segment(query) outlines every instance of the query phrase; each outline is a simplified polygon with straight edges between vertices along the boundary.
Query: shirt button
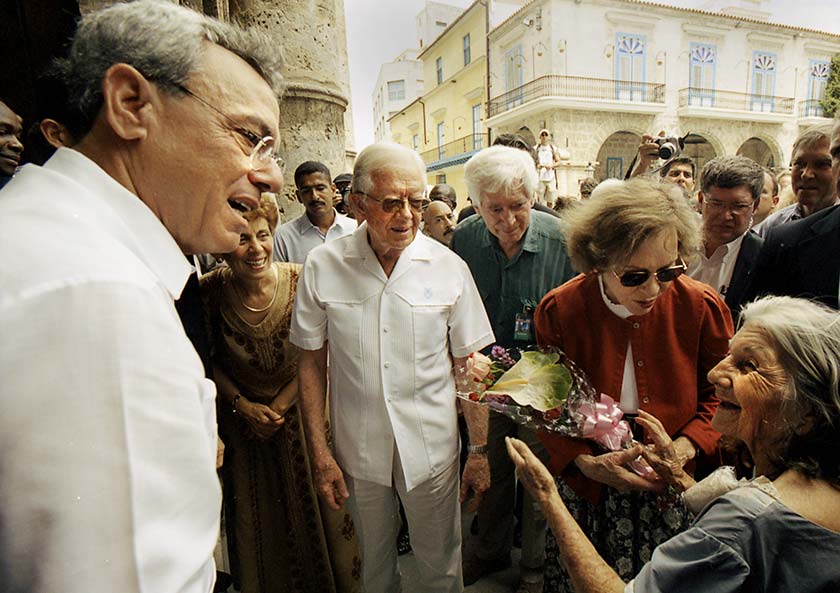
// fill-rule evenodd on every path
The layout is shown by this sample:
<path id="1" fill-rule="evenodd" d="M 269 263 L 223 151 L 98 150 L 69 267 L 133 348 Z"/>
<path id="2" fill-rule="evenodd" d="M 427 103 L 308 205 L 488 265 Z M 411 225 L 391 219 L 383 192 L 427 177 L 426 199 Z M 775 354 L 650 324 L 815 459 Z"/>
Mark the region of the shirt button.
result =
<path id="1" fill-rule="evenodd" d="M 637 322 L 634 322 L 632 325 L 632 326 L 634 329 L 638 329 L 640 326 L 641 325 Z"/>
<path id="2" fill-rule="evenodd" d="M 649 397 L 644 397 L 642 400 L 642 402 L 646 404 L 650 402 Z"/>
<path id="3" fill-rule="evenodd" d="M 638 367 L 643 367 L 644 365 L 644 364 L 643 360 L 638 360 L 636 364 L 637 364 Z"/>
<path id="4" fill-rule="evenodd" d="M 389 331 L 389 327 L 385 326 L 384 328 L 383 326 L 383 331 L 384 333 L 388 333 Z"/>
<path id="5" fill-rule="evenodd" d="M 385 362 L 383 366 L 387 369 L 388 368 L 390 368 L 390 364 L 389 362 Z"/>

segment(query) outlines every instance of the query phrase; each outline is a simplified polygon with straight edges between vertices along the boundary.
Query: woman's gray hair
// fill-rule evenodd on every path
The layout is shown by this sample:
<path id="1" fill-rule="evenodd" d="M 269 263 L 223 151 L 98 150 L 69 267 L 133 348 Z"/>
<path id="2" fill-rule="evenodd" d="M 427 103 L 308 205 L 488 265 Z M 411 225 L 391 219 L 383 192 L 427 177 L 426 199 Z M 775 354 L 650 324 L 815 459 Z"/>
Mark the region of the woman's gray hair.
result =
<path id="1" fill-rule="evenodd" d="M 468 160 L 464 169 L 464 174 L 469 196 L 474 204 L 480 206 L 483 194 L 492 193 L 501 193 L 508 195 L 521 192 L 530 200 L 534 197 L 538 183 L 538 177 L 534 161 L 527 152 L 509 146 L 495 145 L 480 151 Z"/>
<path id="2" fill-rule="evenodd" d="M 86 121 L 85 133 L 89 131 L 102 105 L 102 81 L 107 70 L 114 64 L 123 63 L 132 66 L 150 80 L 172 94 L 182 94 L 178 86 L 184 84 L 195 70 L 205 41 L 216 44 L 240 57 L 256 70 L 278 96 L 282 94 L 282 52 L 266 35 L 255 30 L 245 30 L 200 14 L 194 11 L 163 0 L 138 0 L 134 2 L 119 3 L 85 16 L 79 24 L 69 55 L 68 92 L 70 101 Z"/>
<path id="3" fill-rule="evenodd" d="M 583 272 L 604 271 L 626 263 L 644 241 L 663 230 L 672 229 L 677 233 L 679 254 L 684 260 L 695 254 L 699 246 L 700 237 L 697 216 L 689 207 L 680 188 L 675 185 L 638 177 L 627 181 L 609 180 L 598 185 L 589 199 L 562 216 L 567 240 L 567 250 L 574 268 Z"/>
<path id="4" fill-rule="evenodd" d="M 368 146 L 359 153 L 355 162 L 351 185 L 351 193 L 369 194 L 375 190 L 375 184 L 372 178 L 374 172 L 391 169 L 395 164 L 406 164 L 410 167 L 416 167 L 417 174 L 419 182 L 425 185 L 426 177 L 426 168 L 424 162 L 417 152 L 406 147 L 392 142 L 380 142 Z"/>
<path id="5" fill-rule="evenodd" d="M 782 430 L 770 459 L 779 473 L 786 469 L 795 469 L 812 478 L 820 478 L 840 486 L 840 378 L 840 313 L 822 304 L 804 299 L 781 296 L 769 296 L 745 305 L 741 313 L 742 328 L 748 328 L 765 336 L 776 354 L 788 380 L 781 396 Z"/>

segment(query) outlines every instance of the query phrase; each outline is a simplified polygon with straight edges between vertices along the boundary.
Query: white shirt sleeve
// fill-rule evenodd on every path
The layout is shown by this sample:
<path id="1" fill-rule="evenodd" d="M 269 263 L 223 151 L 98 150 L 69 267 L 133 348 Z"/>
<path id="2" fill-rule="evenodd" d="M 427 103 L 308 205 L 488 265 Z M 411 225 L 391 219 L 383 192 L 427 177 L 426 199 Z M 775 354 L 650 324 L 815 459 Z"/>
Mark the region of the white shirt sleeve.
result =
<path id="1" fill-rule="evenodd" d="M 285 262 L 289 262 L 289 254 L 284 235 L 280 230 L 286 225 L 281 225 L 276 228 L 274 239 L 274 252 L 273 257 L 274 261 Z"/>
<path id="2" fill-rule="evenodd" d="M 479 292 L 468 268 L 464 262 L 460 260 L 459 265 L 462 287 L 461 292 L 450 313 L 449 320 L 449 329 L 450 347 L 453 357 L 464 357 L 496 341 Z"/>
<path id="3" fill-rule="evenodd" d="M 316 287 L 315 272 L 312 258 L 307 258 L 298 281 L 290 331 L 290 342 L 303 349 L 311 351 L 318 350 L 323 346 L 327 339 L 327 315 L 324 305 L 316 296 Z"/>
<path id="4" fill-rule="evenodd" d="M 0 397 L 3 403 L 0 425 L 0 576 L 4 589 L 34 593 L 150 593 L 154 592 L 209 593 L 215 575 L 212 554 L 218 534 L 221 496 L 215 470 L 215 387 L 204 378 L 200 360 L 185 335 L 171 302 L 163 290 L 114 280 L 59 287 L 0 303 L 0 326 L 5 334 L 0 343 Z"/>

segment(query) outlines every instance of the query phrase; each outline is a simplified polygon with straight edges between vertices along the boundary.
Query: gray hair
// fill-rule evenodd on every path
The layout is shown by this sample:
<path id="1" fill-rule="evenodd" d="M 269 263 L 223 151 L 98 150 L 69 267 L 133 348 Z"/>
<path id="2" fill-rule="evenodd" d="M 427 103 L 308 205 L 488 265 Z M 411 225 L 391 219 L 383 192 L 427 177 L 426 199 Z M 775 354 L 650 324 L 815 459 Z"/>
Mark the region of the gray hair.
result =
<path id="1" fill-rule="evenodd" d="M 139 0 L 128 3 L 119 3 L 85 16 L 79 24 L 69 55 L 68 89 L 70 101 L 86 121 L 85 133 L 89 130 L 103 104 L 102 83 L 105 73 L 113 64 L 127 63 L 170 94 L 181 95 L 179 86 L 184 84 L 195 70 L 205 41 L 216 44 L 240 57 L 256 70 L 278 96 L 282 93 L 282 53 L 265 34 L 221 22 L 170 2 L 158 0 Z"/>
<path id="2" fill-rule="evenodd" d="M 684 199 L 682 189 L 672 184 L 663 184 L 647 178 L 637 177 L 627 181 L 611 180 L 603 182 L 596 187 L 589 200 L 584 201 L 576 208 L 564 214 L 564 225 L 567 242 L 567 250 L 574 268 L 585 273 L 597 270 L 608 270 L 628 261 L 644 241 L 663 230 L 673 229 L 677 232 L 679 255 L 686 259 L 695 253 L 699 246 L 700 237 L 697 218 Z"/>
<path id="3" fill-rule="evenodd" d="M 508 146 L 496 145 L 482 150 L 469 159 L 464 168 L 464 173 L 469 195 L 474 204 L 480 206 L 483 194 L 488 193 L 502 193 L 509 195 L 521 191 L 528 199 L 532 199 L 535 194 L 538 183 L 538 177 L 534 161 L 527 152 Z"/>
<path id="4" fill-rule="evenodd" d="M 415 167 L 419 182 L 425 186 L 426 172 L 425 164 L 417 152 L 406 147 L 392 142 L 380 142 L 368 146 L 359 153 L 355 161 L 351 185 L 351 193 L 367 194 L 372 193 L 376 187 L 372 177 L 373 173 L 390 169 L 397 163 L 407 163 L 411 166 Z"/>
<path id="5" fill-rule="evenodd" d="M 794 142 L 792 152 L 792 158 L 800 147 L 805 148 L 811 148 L 823 142 L 830 142 L 830 138 L 832 133 L 833 127 L 833 123 L 825 123 L 809 127 L 798 135 Z"/>
<path id="6" fill-rule="evenodd" d="M 783 296 L 769 296 L 745 305 L 741 313 L 742 327 L 751 329 L 765 336 L 774 349 L 788 380 L 782 394 L 781 408 L 783 420 L 776 450 L 771 453 L 771 460 L 779 473 L 787 469 L 795 469 L 812 478 L 824 479 L 840 487 L 840 356 L 840 312 L 813 301 Z"/>
<path id="7" fill-rule="evenodd" d="M 759 201 L 764 185 L 764 168 L 751 159 L 743 156 L 720 156 L 708 161 L 703 168 L 700 175 L 700 186 L 704 195 L 709 196 L 712 188 L 729 189 L 739 187 L 744 185 L 748 186 L 753 202 Z"/>

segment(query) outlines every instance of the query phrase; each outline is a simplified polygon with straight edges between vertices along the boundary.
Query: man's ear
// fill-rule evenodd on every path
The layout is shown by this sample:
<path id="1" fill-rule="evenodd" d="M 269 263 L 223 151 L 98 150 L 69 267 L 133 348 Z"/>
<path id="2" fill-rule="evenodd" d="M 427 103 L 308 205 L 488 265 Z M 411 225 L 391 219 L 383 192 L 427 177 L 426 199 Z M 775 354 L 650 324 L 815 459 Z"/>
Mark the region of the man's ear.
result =
<path id="1" fill-rule="evenodd" d="M 124 140 L 135 140 L 144 139 L 148 132 L 149 120 L 154 108 L 152 101 L 156 92 L 152 84 L 138 71 L 128 64 L 120 63 L 112 66 L 105 73 L 102 84 L 103 94 L 103 115 L 113 133 Z"/>
<path id="2" fill-rule="evenodd" d="M 295 194 L 298 201 L 299 201 L 302 205 L 303 201 L 300 194 L 300 190 L 296 188 L 295 190 Z"/>
<path id="3" fill-rule="evenodd" d="M 355 211 L 357 210 L 363 213 L 365 212 L 363 201 L 361 198 L 361 194 L 355 192 L 351 192 L 348 196 L 348 200 Z"/>
<path id="4" fill-rule="evenodd" d="M 53 119 L 45 118 L 39 123 L 39 128 L 46 141 L 52 146 L 56 148 L 73 146 L 74 140 L 65 126 Z"/>
<path id="5" fill-rule="evenodd" d="M 772 197 L 773 207 L 777 206 L 780 200 L 780 196 L 777 194 Z"/>
<path id="6" fill-rule="evenodd" d="M 703 193 L 700 189 L 697 193 L 697 198 L 700 205 L 701 207 L 703 204 Z"/>

